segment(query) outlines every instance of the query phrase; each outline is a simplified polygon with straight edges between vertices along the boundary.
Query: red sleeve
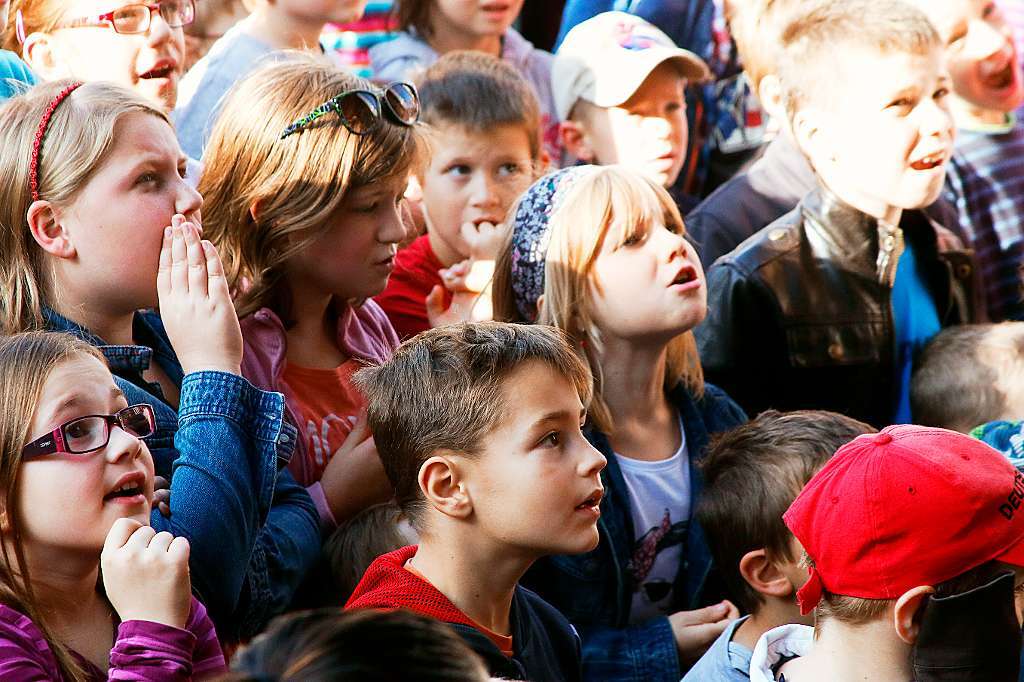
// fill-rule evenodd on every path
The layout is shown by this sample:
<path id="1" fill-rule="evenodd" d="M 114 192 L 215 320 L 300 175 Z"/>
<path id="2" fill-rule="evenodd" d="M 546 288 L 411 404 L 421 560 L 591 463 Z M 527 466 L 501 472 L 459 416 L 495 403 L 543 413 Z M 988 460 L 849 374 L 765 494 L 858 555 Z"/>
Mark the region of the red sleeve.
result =
<path id="1" fill-rule="evenodd" d="M 445 266 L 437 261 L 429 247 L 429 243 L 425 234 L 396 255 L 395 268 L 390 277 L 385 290 L 374 299 L 386 313 L 399 337 L 404 339 L 430 328 L 425 305 L 425 299 L 435 285 L 444 286 L 437 270 Z M 445 299 L 446 304 L 450 303 L 450 294 L 446 291 Z"/>

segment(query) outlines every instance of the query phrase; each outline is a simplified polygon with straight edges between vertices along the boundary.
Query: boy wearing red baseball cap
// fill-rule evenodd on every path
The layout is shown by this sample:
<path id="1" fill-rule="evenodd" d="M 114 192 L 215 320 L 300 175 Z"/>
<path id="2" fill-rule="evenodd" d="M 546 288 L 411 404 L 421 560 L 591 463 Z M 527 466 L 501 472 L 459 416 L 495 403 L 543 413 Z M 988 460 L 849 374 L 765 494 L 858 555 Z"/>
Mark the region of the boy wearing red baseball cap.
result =
<path id="1" fill-rule="evenodd" d="M 864 681 L 983 680 L 987 682 L 1016 682 L 1021 644 L 1020 619 L 1013 599 L 1024 578 L 1024 477 L 999 452 L 965 435 L 942 429 L 903 425 L 861 436 L 841 448 L 822 470 L 814 476 L 784 515 L 784 521 L 805 549 L 811 578 L 798 593 L 802 614 L 816 610 L 816 627 L 790 625 L 767 632 L 756 645 L 751 664 L 751 682 Z"/>

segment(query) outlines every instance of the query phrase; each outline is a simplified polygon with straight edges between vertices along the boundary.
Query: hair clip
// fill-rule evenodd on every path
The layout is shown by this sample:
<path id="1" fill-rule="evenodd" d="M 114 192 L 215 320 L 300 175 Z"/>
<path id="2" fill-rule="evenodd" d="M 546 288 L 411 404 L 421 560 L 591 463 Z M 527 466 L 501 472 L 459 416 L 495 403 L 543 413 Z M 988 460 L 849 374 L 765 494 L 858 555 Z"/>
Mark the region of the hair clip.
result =
<path id="1" fill-rule="evenodd" d="M 24 44 L 27 38 L 23 15 L 22 10 L 18 8 L 15 18 L 16 35 L 20 44 Z M 11 7 L 8 6 L 8 13 Z"/>

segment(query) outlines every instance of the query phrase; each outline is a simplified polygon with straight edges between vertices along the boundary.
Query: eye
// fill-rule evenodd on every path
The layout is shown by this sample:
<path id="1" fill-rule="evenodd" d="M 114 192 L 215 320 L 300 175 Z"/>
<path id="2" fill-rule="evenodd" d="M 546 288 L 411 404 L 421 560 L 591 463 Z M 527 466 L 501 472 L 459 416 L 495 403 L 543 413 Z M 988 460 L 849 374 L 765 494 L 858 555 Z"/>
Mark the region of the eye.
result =
<path id="1" fill-rule="evenodd" d="M 982 12 L 982 17 L 986 19 L 991 17 L 998 12 L 998 8 L 995 3 L 990 3 L 985 6 Z"/>
<path id="2" fill-rule="evenodd" d="M 178 167 L 178 174 L 181 179 L 185 179 L 185 178 L 187 174 L 187 167 L 186 165 L 182 165 Z"/>
<path id="3" fill-rule="evenodd" d="M 539 443 L 541 446 L 558 447 L 561 445 L 562 439 L 561 433 L 557 431 L 552 431 L 543 437 Z"/>
<path id="4" fill-rule="evenodd" d="M 500 165 L 499 170 L 499 175 L 508 176 L 517 175 L 524 171 L 521 165 L 515 162 L 508 162 Z"/>
<path id="5" fill-rule="evenodd" d="M 670 114 L 674 114 L 682 110 L 685 110 L 685 102 L 679 101 L 674 101 L 667 104 L 665 109 L 666 113 Z"/>
<path id="6" fill-rule="evenodd" d="M 371 203 L 358 206 L 354 207 L 353 211 L 357 213 L 368 214 L 372 214 L 378 209 L 379 205 L 379 201 L 374 201 Z"/>
<path id="7" fill-rule="evenodd" d="M 633 233 L 624 239 L 621 244 L 622 247 L 628 247 L 635 246 L 641 244 L 644 240 L 644 235 L 637 233 Z"/>
<path id="8" fill-rule="evenodd" d="M 154 172 L 146 172 L 141 174 L 140 174 L 136 180 L 136 185 L 155 184 L 159 184 L 160 180 L 160 176 Z"/>
<path id="9" fill-rule="evenodd" d="M 471 174 L 471 168 L 465 164 L 454 164 L 445 169 L 444 173 L 461 177 Z"/>
<path id="10" fill-rule="evenodd" d="M 933 95 L 933 99 L 939 100 L 943 99 L 949 95 L 950 91 L 948 87 L 943 86 L 937 89 Z"/>

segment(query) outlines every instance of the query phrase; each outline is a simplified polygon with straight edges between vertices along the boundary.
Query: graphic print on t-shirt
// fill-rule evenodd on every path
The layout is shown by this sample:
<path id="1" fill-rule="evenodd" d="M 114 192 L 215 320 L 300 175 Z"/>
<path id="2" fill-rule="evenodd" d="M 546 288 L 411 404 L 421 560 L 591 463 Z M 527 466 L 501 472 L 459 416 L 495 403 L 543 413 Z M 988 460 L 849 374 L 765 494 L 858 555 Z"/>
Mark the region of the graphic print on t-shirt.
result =
<path id="1" fill-rule="evenodd" d="M 634 603 L 639 598 L 663 612 L 668 614 L 673 590 L 673 577 L 651 573 L 659 553 L 672 549 L 672 555 L 682 556 L 688 521 L 672 522 L 671 511 L 665 507 L 663 519 L 658 526 L 651 528 L 636 540 L 628 569 L 633 579 L 634 591 Z M 678 561 L 669 563 L 678 565 Z"/>

